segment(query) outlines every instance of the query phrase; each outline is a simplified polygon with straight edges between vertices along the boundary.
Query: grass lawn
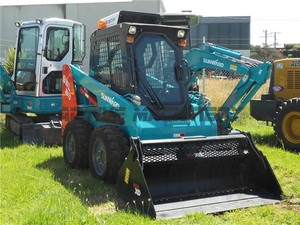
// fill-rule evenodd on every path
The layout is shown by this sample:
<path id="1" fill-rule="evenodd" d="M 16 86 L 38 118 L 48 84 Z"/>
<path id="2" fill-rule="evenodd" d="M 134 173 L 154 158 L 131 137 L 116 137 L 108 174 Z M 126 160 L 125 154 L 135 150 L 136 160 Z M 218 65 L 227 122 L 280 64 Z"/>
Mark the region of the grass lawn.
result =
<path id="1" fill-rule="evenodd" d="M 64 162 L 61 147 L 42 147 L 23 144 L 1 125 L 0 176 L 0 224 L 52 224 L 147 224 L 226 224 L 230 225 L 241 224 L 300 224 L 300 155 L 275 147 L 275 141 L 272 128 L 254 120 L 243 114 L 240 120 L 236 122 L 236 127 L 242 130 L 249 130 L 253 136 L 258 148 L 262 151 L 268 159 L 282 187 L 284 194 L 283 199 L 280 204 L 241 209 L 220 214 L 210 215 L 199 213 L 194 213 L 178 219 L 165 219 L 153 220 L 135 213 L 130 213 L 119 209 L 120 202 L 115 191 L 114 186 L 108 185 L 94 179 L 87 170 L 81 170 L 69 169 Z"/>

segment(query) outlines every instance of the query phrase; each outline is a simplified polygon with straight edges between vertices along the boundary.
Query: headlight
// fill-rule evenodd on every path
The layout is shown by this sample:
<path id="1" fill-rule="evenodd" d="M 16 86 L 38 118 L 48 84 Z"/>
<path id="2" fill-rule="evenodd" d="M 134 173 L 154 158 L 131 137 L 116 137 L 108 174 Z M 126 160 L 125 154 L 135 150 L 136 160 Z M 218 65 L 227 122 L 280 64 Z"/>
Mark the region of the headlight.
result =
<path id="1" fill-rule="evenodd" d="M 134 26 L 130 26 L 128 32 L 128 33 L 132 35 L 136 34 L 136 27 Z"/>
<path id="2" fill-rule="evenodd" d="M 177 35 L 178 38 L 184 38 L 185 34 L 185 31 L 183 30 L 178 30 Z"/>

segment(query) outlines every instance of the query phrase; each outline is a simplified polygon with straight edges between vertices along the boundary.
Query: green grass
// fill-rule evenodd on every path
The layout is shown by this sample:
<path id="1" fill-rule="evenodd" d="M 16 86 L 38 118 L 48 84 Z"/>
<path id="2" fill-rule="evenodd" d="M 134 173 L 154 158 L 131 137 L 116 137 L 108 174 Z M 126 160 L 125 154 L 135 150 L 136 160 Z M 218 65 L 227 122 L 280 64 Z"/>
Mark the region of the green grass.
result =
<path id="1" fill-rule="evenodd" d="M 283 199 L 280 204 L 241 209 L 214 215 L 206 215 L 199 213 L 192 214 L 176 219 L 167 219 L 152 220 L 136 213 L 130 213 L 119 209 L 122 204 L 117 197 L 114 186 L 108 185 L 94 179 L 87 170 L 81 170 L 69 169 L 64 163 L 61 147 L 42 147 L 23 144 L 2 126 L 1 131 L 0 170 L 0 224 L 71 224 L 170 224 L 226 224 L 230 225 L 241 224 L 300 224 L 300 158 L 299 154 L 286 151 L 276 147 L 276 142 L 271 128 L 244 115 L 235 125 L 238 129 L 250 131 L 258 147 L 268 159 L 282 187 L 284 194 Z"/>

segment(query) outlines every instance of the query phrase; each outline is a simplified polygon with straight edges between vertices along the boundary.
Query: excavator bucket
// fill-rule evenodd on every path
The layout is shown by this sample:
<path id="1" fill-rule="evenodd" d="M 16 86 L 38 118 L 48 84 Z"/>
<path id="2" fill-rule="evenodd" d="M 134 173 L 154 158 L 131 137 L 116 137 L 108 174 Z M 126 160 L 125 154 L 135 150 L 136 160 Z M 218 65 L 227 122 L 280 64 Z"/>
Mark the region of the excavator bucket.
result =
<path id="1" fill-rule="evenodd" d="M 119 195 L 130 209 L 137 210 L 154 218 L 171 218 L 180 217 L 188 213 L 196 212 L 211 213 L 221 212 L 239 208 L 268 204 L 273 204 L 280 201 L 282 190 L 266 158 L 253 144 L 250 134 L 245 134 L 228 135 L 224 136 L 183 139 L 146 140 L 132 139 L 129 153 L 119 172 L 116 188 Z"/>

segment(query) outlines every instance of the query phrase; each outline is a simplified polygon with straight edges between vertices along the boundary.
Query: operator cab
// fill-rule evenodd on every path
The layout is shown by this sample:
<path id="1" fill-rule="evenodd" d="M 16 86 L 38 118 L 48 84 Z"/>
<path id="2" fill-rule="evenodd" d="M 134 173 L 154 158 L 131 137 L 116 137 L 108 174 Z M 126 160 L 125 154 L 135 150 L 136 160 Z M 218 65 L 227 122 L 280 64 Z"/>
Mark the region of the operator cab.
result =
<path id="1" fill-rule="evenodd" d="M 55 95 L 61 96 L 62 65 L 71 63 L 76 64 L 81 64 L 85 53 L 85 43 L 84 45 L 85 28 L 83 24 L 69 20 L 54 18 L 39 20 L 23 22 L 16 22 L 15 24 L 18 28 L 16 55 L 14 75 L 13 78 L 16 85 L 17 94 L 36 97 L 43 96 L 43 97 Z"/>
<path id="2" fill-rule="evenodd" d="M 188 29 L 181 27 L 173 27 L 161 25 L 159 20 L 160 16 L 156 14 L 135 13 L 131 12 L 122 11 L 118 13 L 103 19 L 99 23 L 100 28 L 91 35 L 91 43 L 90 74 L 96 79 L 121 95 L 133 94 L 140 97 L 142 105 L 145 105 L 151 112 L 153 117 L 160 120 L 176 118 L 185 119 L 190 116 L 190 111 L 188 97 L 188 93 L 186 85 L 188 77 L 188 65 L 183 59 L 183 49 L 187 43 L 186 38 L 188 34 Z"/>

